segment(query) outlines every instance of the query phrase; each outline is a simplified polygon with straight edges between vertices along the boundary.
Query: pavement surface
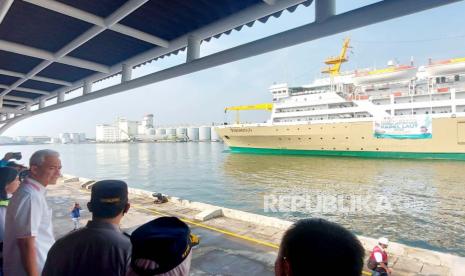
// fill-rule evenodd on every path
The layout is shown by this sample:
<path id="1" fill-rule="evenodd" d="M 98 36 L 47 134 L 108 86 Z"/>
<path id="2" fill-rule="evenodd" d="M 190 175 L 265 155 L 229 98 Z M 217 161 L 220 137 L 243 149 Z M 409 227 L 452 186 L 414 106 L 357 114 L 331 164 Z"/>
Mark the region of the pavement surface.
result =
<path id="1" fill-rule="evenodd" d="M 200 244 L 193 249 L 191 268 L 191 275 L 274 275 L 274 261 L 276 257 L 276 249 L 238 238 L 191 224 L 191 231 L 200 237 Z M 54 230 L 56 238 L 60 237 L 73 230 L 73 223 L 69 215 L 70 210 L 73 206 L 74 202 L 79 202 L 83 209 L 82 213 L 81 224 L 83 227 L 92 216 L 87 210 L 86 205 L 90 198 L 90 192 L 79 188 L 79 183 L 68 183 L 66 184 L 60 184 L 48 188 L 47 197 L 50 206 L 53 210 Z M 122 220 L 121 228 L 125 231 L 129 233 L 140 225 L 161 215 L 155 214 L 144 207 L 150 206 L 157 207 L 150 200 L 140 197 L 131 197 L 132 207 Z M 181 208 L 173 208 L 171 214 L 176 215 L 182 214 L 185 216 L 198 211 L 188 210 Z M 166 212 L 168 206 L 164 204 L 163 212 Z"/>
<path id="2" fill-rule="evenodd" d="M 265 226 L 226 217 L 220 217 L 201 222 L 193 218 L 202 211 L 181 206 L 171 202 L 160 204 L 154 204 L 153 199 L 146 196 L 130 194 L 131 208 L 122 221 L 121 228 L 129 233 L 138 226 L 157 217 L 165 215 L 176 216 L 183 219 L 191 228 L 193 233 L 200 237 L 200 245 L 194 248 L 191 269 L 191 275 L 274 275 L 274 261 L 276 257 L 279 243 L 284 232 L 282 229 Z M 47 198 L 54 215 L 53 219 L 55 235 L 58 238 L 73 230 L 73 225 L 69 213 L 75 202 L 79 202 L 83 209 L 82 213 L 81 226 L 84 226 L 91 216 L 86 206 L 90 198 L 90 191 L 83 187 L 83 183 L 76 180 L 48 187 Z M 394 270 L 393 276 L 407 276 L 420 275 L 439 276 L 450 275 L 449 268 L 434 262 L 428 263 L 409 256 L 396 256 L 390 254 L 390 261 Z M 362 275 L 371 275 L 366 270 Z"/>

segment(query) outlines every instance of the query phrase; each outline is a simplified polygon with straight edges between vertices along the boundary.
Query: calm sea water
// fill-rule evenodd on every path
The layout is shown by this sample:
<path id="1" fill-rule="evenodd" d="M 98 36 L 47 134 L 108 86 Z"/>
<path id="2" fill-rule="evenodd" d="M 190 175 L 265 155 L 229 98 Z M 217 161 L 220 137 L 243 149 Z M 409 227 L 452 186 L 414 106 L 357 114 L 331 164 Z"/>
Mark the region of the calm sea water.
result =
<path id="1" fill-rule="evenodd" d="M 293 220 L 305 217 L 321 217 L 340 223 L 358 234 L 372 237 L 387 236 L 392 240 L 411 245 L 465 256 L 465 161 L 392 160 L 257 155 L 231 154 L 222 143 L 141 143 L 137 144 L 101 144 L 2 146 L 0 152 L 21 151 L 26 161 L 35 150 L 47 147 L 61 152 L 64 173 L 95 179 L 121 179 L 127 181 L 130 186 L 212 204 Z M 311 202 L 313 209 L 304 204 L 299 208 L 282 212 L 264 212 L 264 196 L 269 199 L 292 195 Z M 361 210 L 353 207 L 381 202 L 373 208 Z M 316 209 L 316 202 L 328 202 L 325 208 Z M 330 201 L 337 198 L 337 202 Z"/>

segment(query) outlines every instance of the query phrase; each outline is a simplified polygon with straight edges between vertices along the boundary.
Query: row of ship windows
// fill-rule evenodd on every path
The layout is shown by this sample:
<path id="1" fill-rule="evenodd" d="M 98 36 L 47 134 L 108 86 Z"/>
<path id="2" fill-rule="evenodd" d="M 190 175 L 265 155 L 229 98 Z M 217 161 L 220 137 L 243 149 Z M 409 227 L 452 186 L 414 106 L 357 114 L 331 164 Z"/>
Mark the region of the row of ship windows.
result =
<path id="1" fill-rule="evenodd" d="M 438 84 L 443 83 L 449 83 L 458 82 L 465 78 L 465 76 L 462 76 L 456 75 L 450 78 L 442 77 L 437 77 L 434 82 Z M 292 93 L 293 91 L 290 92 L 294 95 L 305 94 L 314 94 L 311 92 L 324 92 L 324 90 L 310 91 L 306 90 L 301 92 L 299 91 L 296 93 Z M 273 91 L 272 93 L 274 94 L 278 94 L 287 93 L 287 91 L 285 90 L 281 90 L 277 91 Z M 385 87 L 381 87 L 377 89 L 381 91 L 384 90 L 391 89 L 393 88 Z M 367 88 L 369 89 L 365 89 L 365 91 L 370 92 L 376 90 L 373 88 Z M 307 101 L 307 98 L 303 98 L 304 101 Z M 300 99 L 296 98 L 295 100 L 296 102 Z"/>
<path id="2" fill-rule="evenodd" d="M 400 84 L 401 85 L 387 85 L 389 84 L 378 86 L 380 85 L 375 85 L 371 86 L 363 87 L 364 91 L 368 91 L 369 92 L 378 90 L 379 91 L 383 91 L 391 89 L 408 88 L 410 84 L 406 83 L 404 85 Z M 465 80 L 465 75 L 454 75 L 456 76 L 444 77 L 446 76 L 441 77 L 437 77 L 432 81 L 436 84 L 449 83 L 460 82 L 464 80 Z M 421 88 L 428 85 L 426 82 L 419 82 L 421 83 L 416 83 L 415 87 L 417 88 Z"/>
<path id="3" fill-rule="evenodd" d="M 281 100 L 282 103 L 288 103 L 301 102 L 305 102 L 309 100 L 310 100 L 311 102 L 312 98 L 309 99 L 308 97 L 295 97 L 298 96 L 304 95 L 321 94 L 329 91 L 320 90 L 322 91 L 308 91 L 304 92 L 294 93 L 291 92 L 291 97 Z M 278 95 L 283 93 L 278 93 L 272 92 L 273 95 Z M 318 96 L 318 100 L 322 100 L 322 96 Z M 273 101 L 278 101 L 278 98 L 273 98 Z"/>
<path id="4" fill-rule="evenodd" d="M 337 109 L 355 107 L 355 105 L 350 103 L 343 103 L 345 104 L 331 105 L 318 105 L 310 106 L 299 108 L 280 108 L 276 109 L 276 113 L 298 112 L 313 111 L 318 110 L 333 109 Z M 426 102 L 430 100 L 428 99 L 423 100 L 419 99 L 415 100 L 416 99 L 408 99 L 410 100 L 400 101 L 394 101 L 394 104 L 408 103 L 417 102 Z M 376 105 L 386 105 L 390 104 L 390 101 L 382 100 L 375 100 L 372 102 Z M 433 97 L 433 101 L 448 100 L 452 99 L 450 98 L 452 97 L 445 97 L 442 99 L 434 99 Z"/>
<path id="5" fill-rule="evenodd" d="M 415 100 L 415 99 L 412 100 L 408 99 L 410 100 L 400 101 L 395 101 L 392 103 L 397 104 L 407 103 L 418 102 L 430 102 L 430 99 L 425 99 L 423 100 L 419 99 Z M 378 105 L 389 105 L 390 103 L 390 101 L 385 101 L 387 100 L 381 101 L 383 100 L 379 101 L 374 100 L 373 103 L 373 104 Z M 452 98 L 450 97 L 443 97 L 442 99 L 434 98 L 431 100 L 434 101 L 449 100 Z"/>
<path id="6" fill-rule="evenodd" d="M 308 128 L 299 128 L 292 130 L 295 131 L 295 130 L 300 131 L 302 129 L 302 130 L 309 129 L 307 130 L 312 130 L 312 127 L 308 127 Z M 322 130 L 326 128 L 330 128 L 328 127 L 313 127 L 313 129 L 318 129 Z M 291 130 L 290 128 L 286 128 L 285 132 L 286 131 L 290 131 Z M 335 129 L 336 127 L 337 126 L 332 126 L 332 129 Z M 279 131 L 278 127 L 277 129 L 276 127 L 275 131 Z M 346 126 L 344 126 L 344 128 L 349 128 Z"/>
<path id="7" fill-rule="evenodd" d="M 274 119 L 274 122 L 297 122 L 304 121 L 325 120 L 340 119 L 361 118 L 366 118 L 373 117 L 373 115 L 366 113 L 368 114 L 361 114 L 345 113 L 343 114 L 334 114 L 321 116 L 309 117 L 292 118 L 280 119 Z"/>
<path id="8" fill-rule="evenodd" d="M 299 108 L 282 108 L 276 109 L 276 113 L 296 112 L 307 111 L 323 110 L 328 109 L 333 109 L 346 108 L 353 107 L 356 105 L 349 103 L 344 103 L 346 104 L 330 105 L 318 105 L 305 107 Z"/>
<path id="9" fill-rule="evenodd" d="M 376 91 L 372 89 L 367 89 L 362 91 L 364 94 L 361 95 L 369 98 L 375 104 L 390 104 L 390 98 L 392 94 L 395 98 L 394 104 L 399 103 L 423 102 L 428 101 L 432 101 L 451 100 L 451 94 L 450 89 L 455 88 L 453 87 L 437 87 L 437 92 L 435 92 L 417 87 L 417 89 L 413 91 L 407 89 L 401 88 L 395 88 L 386 90 L 384 89 L 380 89 Z M 465 98 L 465 91 L 457 91 L 455 98 L 457 99 L 461 99 Z M 459 90 L 463 90 L 462 86 L 458 87 L 455 87 Z"/>
<path id="10" fill-rule="evenodd" d="M 415 115 L 430 114 L 430 112 L 428 111 L 418 111 L 420 112 L 414 111 L 413 113 L 409 112 L 397 112 L 394 114 L 399 115 Z M 453 112 L 451 111 L 439 111 L 441 112 L 432 111 L 431 114 L 445 114 Z M 465 109 L 462 111 L 465 112 Z"/>
<path id="11" fill-rule="evenodd" d="M 328 114 L 321 116 L 308 117 L 277 119 L 273 120 L 276 122 L 288 122 L 305 121 L 322 120 L 335 119 L 358 118 L 363 118 L 372 117 L 374 116 L 368 113 L 364 114 L 344 113 L 342 114 Z M 403 110 L 395 110 L 395 115 L 406 115 L 437 114 L 445 114 L 453 112 L 451 108 L 446 109 L 442 108 L 435 108 L 431 109 L 423 109 Z M 465 106 L 457 106 L 457 112 L 465 112 Z M 391 114 L 391 110 L 386 110 L 387 113 Z"/>
<path id="12" fill-rule="evenodd" d="M 302 139 L 303 138 L 299 138 L 295 139 L 294 137 L 294 141 L 295 140 L 301 141 Z M 277 139 L 281 141 L 284 139 L 281 137 L 280 137 Z M 366 138 L 363 136 L 361 137 L 359 138 L 363 140 Z M 336 137 L 332 137 L 331 141 L 332 140 L 336 140 Z M 292 138 L 287 138 L 288 141 L 292 141 Z M 345 140 L 349 140 L 349 136 L 348 138 L 346 135 Z M 312 138 L 310 137 L 308 137 L 307 140 L 312 140 Z M 324 137 L 321 137 L 318 139 L 323 140 L 324 140 Z M 284 140 L 286 140 L 285 138 Z M 303 140 L 305 140 L 304 138 Z"/>
<path id="13" fill-rule="evenodd" d="M 426 108 L 418 109 L 409 109 L 395 110 L 395 115 L 412 115 L 431 114 L 445 114 L 452 113 L 452 109 L 450 108 L 451 107 L 447 108 L 441 107 L 443 108 L 437 108 L 429 109 L 431 108 L 425 109 Z M 457 106 L 456 112 L 465 112 L 465 107 L 463 106 Z M 391 112 L 388 110 L 389 115 Z"/>
<path id="14" fill-rule="evenodd" d="M 319 94 L 324 93 L 329 91 L 325 90 L 319 89 L 317 90 L 308 90 L 297 92 L 291 91 L 291 92 L 293 96 L 306 95 Z M 320 99 L 322 98 L 320 97 L 319 97 Z"/>
<path id="15" fill-rule="evenodd" d="M 439 83 L 454 82 L 461 81 L 459 80 L 464 79 L 464 76 L 456 75 L 454 75 L 452 79 L 452 77 L 436 77 L 435 82 L 435 83 Z"/>

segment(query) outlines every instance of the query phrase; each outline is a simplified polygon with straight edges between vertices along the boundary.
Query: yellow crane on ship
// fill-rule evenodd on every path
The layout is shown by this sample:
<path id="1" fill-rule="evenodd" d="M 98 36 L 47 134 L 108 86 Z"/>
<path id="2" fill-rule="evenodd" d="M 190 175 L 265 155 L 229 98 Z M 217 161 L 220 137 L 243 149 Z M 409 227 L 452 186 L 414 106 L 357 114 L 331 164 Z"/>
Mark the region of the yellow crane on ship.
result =
<path id="1" fill-rule="evenodd" d="M 331 77 L 339 75 L 342 63 L 343 63 L 348 61 L 347 56 L 347 51 L 349 47 L 350 42 L 350 38 L 346 38 L 343 43 L 343 47 L 342 48 L 339 56 L 334 57 L 330 57 L 325 60 L 325 64 L 330 65 L 323 69 L 322 73 L 330 74 Z M 225 113 L 228 111 L 236 111 L 236 124 L 240 124 L 240 116 L 239 111 L 244 110 L 263 110 L 272 111 L 273 107 L 273 103 L 261 103 L 263 104 L 247 105 L 227 107 L 224 109 Z"/>
<path id="2" fill-rule="evenodd" d="M 330 66 L 324 68 L 321 72 L 323 73 L 330 74 L 330 76 L 335 76 L 339 75 L 341 66 L 342 64 L 343 63 L 348 61 L 347 56 L 347 51 L 349 47 L 350 49 L 349 43 L 350 45 L 350 38 L 346 38 L 343 43 L 343 47 L 342 48 L 339 56 L 334 57 L 330 57 L 325 60 L 325 64 Z"/>
<path id="3" fill-rule="evenodd" d="M 239 111 L 244 110 L 263 110 L 272 111 L 273 107 L 273 104 L 271 103 L 261 103 L 263 104 L 247 105 L 238 106 L 226 107 L 224 110 L 225 114 L 228 111 L 236 111 L 236 124 L 240 124 L 240 118 Z"/>

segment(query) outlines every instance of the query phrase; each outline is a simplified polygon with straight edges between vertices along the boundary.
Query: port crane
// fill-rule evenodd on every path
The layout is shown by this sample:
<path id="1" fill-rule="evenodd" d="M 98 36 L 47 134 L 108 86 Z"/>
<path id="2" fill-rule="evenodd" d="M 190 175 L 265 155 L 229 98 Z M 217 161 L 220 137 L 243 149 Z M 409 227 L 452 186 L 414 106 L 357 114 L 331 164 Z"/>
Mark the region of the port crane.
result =
<path id="1" fill-rule="evenodd" d="M 244 110 L 263 110 L 272 111 L 273 107 L 273 104 L 271 103 L 261 103 L 263 104 L 248 105 L 234 106 L 230 107 L 226 107 L 224 110 L 225 114 L 228 111 L 236 111 L 236 124 L 240 124 L 240 118 L 239 111 Z"/>
<path id="2" fill-rule="evenodd" d="M 348 61 L 347 56 L 347 52 L 348 48 L 352 48 L 348 45 L 350 44 L 350 38 L 346 38 L 343 43 L 343 47 L 342 48 L 339 56 L 334 57 L 330 57 L 325 60 L 325 64 L 330 66 L 324 68 L 321 72 L 323 73 L 330 74 L 331 77 L 339 75 L 341 66 L 342 64 L 343 63 Z"/>
<path id="3" fill-rule="evenodd" d="M 325 64 L 330 66 L 323 69 L 322 72 L 328 74 L 332 77 L 340 75 L 340 70 L 342 63 L 346 62 L 348 61 L 347 56 L 347 51 L 350 47 L 350 38 L 346 38 L 343 43 L 343 45 L 339 56 L 334 57 L 330 57 L 325 60 Z M 263 110 L 272 111 L 273 107 L 273 103 L 263 103 L 261 104 L 250 105 L 246 105 L 227 107 L 223 110 L 227 113 L 227 111 L 236 111 L 236 119 L 235 123 L 240 125 L 240 116 L 239 111 L 244 110 Z"/>

